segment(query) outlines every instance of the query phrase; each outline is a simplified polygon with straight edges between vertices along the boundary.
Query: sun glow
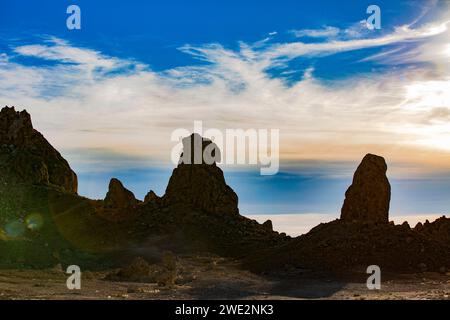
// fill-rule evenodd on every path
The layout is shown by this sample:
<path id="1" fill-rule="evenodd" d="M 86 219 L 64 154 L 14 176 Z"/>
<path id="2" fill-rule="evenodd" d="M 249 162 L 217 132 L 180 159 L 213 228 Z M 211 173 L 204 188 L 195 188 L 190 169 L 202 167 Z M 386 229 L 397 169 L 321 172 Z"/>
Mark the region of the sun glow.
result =
<path id="1" fill-rule="evenodd" d="M 445 53 L 445 55 L 449 56 L 450 58 L 450 43 L 446 45 L 444 53 Z"/>
<path id="2" fill-rule="evenodd" d="M 431 110 L 431 108 L 437 108 L 441 107 L 448 108 L 450 107 L 450 92 L 447 91 L 450 86 L 450 79 L 445 80 L 433 81 L 422 81 L 411 84 L 406 87 L 406 99 L 405 108 L 412 110 L 422 110 L 424 111 Z"/>

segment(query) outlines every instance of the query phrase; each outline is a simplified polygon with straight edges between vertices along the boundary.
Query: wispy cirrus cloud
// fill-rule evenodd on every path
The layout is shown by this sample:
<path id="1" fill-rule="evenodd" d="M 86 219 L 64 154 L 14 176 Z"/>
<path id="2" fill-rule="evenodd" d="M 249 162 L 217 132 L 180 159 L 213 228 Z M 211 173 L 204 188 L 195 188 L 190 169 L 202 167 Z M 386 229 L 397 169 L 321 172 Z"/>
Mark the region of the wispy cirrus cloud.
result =
<path id="1" fill-rule="evenodd" d="M 325 27 L 318 29 L 309 29 L 291 30 L 290 33 L 291 33 L 296 37 L 300 38 L 304 37 L 319 38 L 325 38 L 334 37 L 338 36 L 341 30 L 339 28 L 330 26 L 325 26 Z"/>
<path id="2" fill-rule="evenodd" d="M 362 39 L 341 40 L 313 43 L 294 42 L 290 43 L 278 44 L 271 46 L 265 51 L 264 56 L 266 58 L 276 59 L 281 57 L 285 57 L 291 59 L 300 56 L 327 54 L 341 52 L 350 51 L 383 46 L 394 44 L 400 44 L 406 42 L 421 40 L 443 34 L 447 32 L 450 25 L 450 20 L 446 20 L 438 23 L 432 23 L 416 28 L 412 28 L 406 25 L 397 27 L 394 32 L 378 37 Z"/>
<path id="3" fill-rule="evenodd" d="M 350 25 L 344 28 L 333 26 L 324 26 L 320 28 L 314 29 L 304 29 L 290 30 L 289 32 L 294 36 L 298 38 L 326 39 L 331 40 L 348 40 L 355 39 L 370 35 L 370 31 L 367 27 L 366 20 L 361 20 Z"/>
<path id="4" fill-rule="evenodd" d="M 442 88 L 449 84 L 449 71 L 443 70 L 437 75 L 439 61 L 430 49 L 436 38 L 449 39 L 449 22 L 445 20 L 418 26 L 399 26 L 393 32 L 370 38 L 329 39 L 321 42 L 307 43 L 300 41 L 278 43 L 263 41 L 254 44 L 242 43 L 236 51 L 216 43 L 199 46 L 185 45 L 178 49 L 200 60 L 202 64 L 191 65 L 155 72 L 147 65 L 132 60 L 109 56 L 93 49 L 75 46 L 64 40 L 52 38 L 37 43 L 15 46 L 12 57 L 4 55 L 0 62 L 0 102 L 26 108 L 32 112 L 36 126 L 61 149 L 84 150 L 91 148 L 151 157 L 169 161 L 171 148 L 170 133 L 178 127 L 191 128 L 194 120 L 203 120 L 206 127 L 225 128 L 281 128 L 281 157 L 286 160 L 314 159 L 333 160 L 359 159 L 365 152 L 379 152 L 396 161 L 420 161 L 442 166 L 450 163 L 450 134 L 446 113 L 450 108 L 447 97 L 442 95 Z M 315 57 L 370 48 L 383 48 L 388 46 L 395 48 L 365 59 L 373 61 L 385 61 L 401 51 L 404 59 L 412 63 L 425 56 L 431 64 L 426 66 L 420 65 L 370 75 L 357 74 L 349 78 L 323 82 L 315 77 L 313 67 L 307 68 L 302 79 L 288 85 L 279 77 L 272 77 L 267 70 L 300 57 Z M 18 57 L 30 57 L 55 62 L 50 65 L 29 65 L 21 63 Z M 327 37 L 337 31 L 331 27 L 325 27 L 322 34 L 303 31 L 305 35 Z M 423 158 L 412 160 L 418 151 Z M 428 143 L 435 138 L 433 145 Z"/>

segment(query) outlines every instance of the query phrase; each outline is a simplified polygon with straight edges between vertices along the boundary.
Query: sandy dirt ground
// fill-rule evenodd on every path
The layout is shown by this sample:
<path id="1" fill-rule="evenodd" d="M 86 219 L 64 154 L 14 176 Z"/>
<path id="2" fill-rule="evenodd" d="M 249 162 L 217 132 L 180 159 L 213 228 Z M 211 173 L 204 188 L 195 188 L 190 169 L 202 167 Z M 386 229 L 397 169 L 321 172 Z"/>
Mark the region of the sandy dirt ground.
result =
<path id="1" fill-rule="evenodd" d="M 276 277 L 260 276 L 240 269 L 237 263 L 216 257 L 192 257 L 179 259 L 180 268 L 184 274 L 174 287 L 161 287 L 154 283 L 145 283 L 108 281 L 104 278 L 115 270 L 82 273 L 81 290 L 69 290 L 66 285 L 67 275 L 59 268 L 44 270 L 0 270 L 0 299 L 56 299 L 60 300 L 75 299 L 131 299 L 232 299 L 348 299 L 450 299 L 450 274 L 422 273 L 421 274 L 388 276 L 383 278 L 381 290 L 368 290 L 364 281 L 330 279 L 323 276 L 312 275 L 300 270 L 292 270 Z"/>

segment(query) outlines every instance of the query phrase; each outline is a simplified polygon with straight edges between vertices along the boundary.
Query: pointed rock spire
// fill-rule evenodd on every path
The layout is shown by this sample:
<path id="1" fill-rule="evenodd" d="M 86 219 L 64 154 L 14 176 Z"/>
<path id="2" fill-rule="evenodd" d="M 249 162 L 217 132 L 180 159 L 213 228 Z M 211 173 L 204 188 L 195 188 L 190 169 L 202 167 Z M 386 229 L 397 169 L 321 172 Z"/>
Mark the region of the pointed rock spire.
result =
<path id="1" fill-rule="evenodd" d="M 341 219 L 347 221 L 369 222 L 388 223 L 388 219 L 391 193 L 391 187 L 386 175 L 387 169 L 387 165 L 385 159 L 379 156 L 371 154 L 367 154 L 364 158 L 354 174 L 353 183 L 348 189 L 345 195 L 345 200 L 341 212 Z"/>
<path id="2" fill-rule="evenodd" d="M 146 195 L 144 199 L 144 203 L 159 203 L 161 199 L 153 190 L 150 190 Z"/>
<path id="3" fill-rule="evenodd" d="M 204 138 L 197 134 L 193 134 L 183 139 L 183 150 L 178 167 L 174 169 L 163 199 L 165 204 L 169 204 L 181 203 L 189 206 L 194 209 L 210 213 L 227 214 L 238 214 L 238 198 L 235 192 L 226 184 L 222 170 L 216 166 L 216 162 L 220 160 L 220 151 L 217 146 L 211 140 Z"/>
<path id="4" fill-rule="evenodd" d="M 104 206 L 110 208 L 129 208 L 134 206 L 138 204 L 139 202 L 135 197 L 133 193 L 124 187 L 122 183 L 117 178 L 111 178 L 109 185 L 109 189 L 104 200 Z"/>

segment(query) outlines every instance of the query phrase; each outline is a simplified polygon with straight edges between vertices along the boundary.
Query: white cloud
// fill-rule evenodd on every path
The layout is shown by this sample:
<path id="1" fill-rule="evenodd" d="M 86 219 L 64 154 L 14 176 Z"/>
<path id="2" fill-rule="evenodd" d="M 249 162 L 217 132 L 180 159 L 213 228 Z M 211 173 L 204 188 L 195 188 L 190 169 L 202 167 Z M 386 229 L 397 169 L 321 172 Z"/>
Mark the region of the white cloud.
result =
<path id="1" fill-rule="evenodd" d="M 9 61 L 8 55 L 5 53 L 1 53 L 0 56 L 0 64 L 3 63 L 5 63 Z"/>
<path id="2" fill-rule="evenodd" d="M 169 163 L 171 147 L 170 133 L 180 126 L 191 130 L 194 120 L 203 120 L 205 127 L 224 128 L 279 128 L 281 132 L 281 150 L 283 159 L 314 159 L 335 160 L 358 159 L 366 152 L 382 153 L 392 161 L 412 161 L 417 151 L 426 156 L 416 161 L 428 161 L 435 164 L 449 163 L 450 153 L 439 145 L 427 146 L 423 143 L 436 135 L 436 122 L 422 120 L 427 101 L 436 101 L 432 107 L 448 108 L 447 100 L 439 97 L 439 87 L 448 84 L 450 73 L 446 69 L 435 79 L 436 66 L 409 68 L 389 72 L 323 83 L 314 78 L 312 67 L 306 71 L 302 80 L 288 87 L 282 79 L 269 76 L 265 70 L 300 56 L 320 55 L 380 46 L 402 44 L 417 40 L 431 42 L 435 37 L 448 35 L 447 22 L 440 22 L 416 28 L 408 27 L 398 28 L 395 32 L 375 38 L 305 43 L 299 42 L 272 44 L 264 41 L 254 44 L 241 43 L 240 50 L 229 50 L 218 44 L 199 46 L 184 45 L 180 50 L 206 62 L 204 65 L 188 66 L 157 72 L 152 71 L 148 66 L 133 61 L 110 57 L 92 49 L 76 47 L 62 40 L 52 38 L 48 42 L 15 47 L 15 54 L 39 58 L 55 62 L 51 65 L 29 66 L 19 64 L 13 59 L 3 59 L 0 63 L 0 103 L 26 108 L 31 112 L 35 125 L 58 149 L 99 148 L 157 158 Z M 428 85 L 421 97 L 412 96 L 410 87 Z M 438 133 L 448 135 L 448 118 L 442 117 Z M 423 48 L 422 54 L 430 53 Z"/>
<path id="3" fill-rule="evenodd" d="M 101 53 L 91 49 L 74 47 L 64 40 L 55 38 L 51 38 L 48 45 L 27 45 L 16 47 L 14 51 L 19 54 L 25 56 L 30 56 L 50 60 L 69 63 L 73 63 L 87 67 L 90 69 L 99 68 L 111 69 L 116 68 L 123 64 L 121 60 L 103 56 Z"/>
<path id="4" fill-rule="evenodd" d="M 334 37 L 338 36 L 340 32 L 340 28 L 330 26 L 326 26 L 326 27 L 319 29 L 309 29 L 291 30 L 291 33 L 296 37 L 300 38 L 304 37 L 321 38 L 325 38 Z"/>
<path id="5" fill-rule="evenodd" d="M 415 29 L 405 25 L 397 28 L 392 33 L 382 36 L 373 38 L 331 41 L 315 43 L 307 43 L 297 42 L 274 45 L 268 48 L 264 54 L 264 58 L 276 59 L 281 57 L 285 57 L 291 59 L 301 56 L 335 53 L 340 52 L 350 51 L 383 46 L 411 41 L 424 39 L 446 33 L 450 24 L 450 20 L 439 23 L 428 24 Z"/>
<path id="6" fill-rule="evenodd" d="M 362 20 L 358 22 L 353 24 L 347 28 L 342 32 L 343 36 L 347 37 L 348 38 L 358 38 L 369 34 L 370 31 L 367 27 L 367 22 L 364 20 Z"/>

